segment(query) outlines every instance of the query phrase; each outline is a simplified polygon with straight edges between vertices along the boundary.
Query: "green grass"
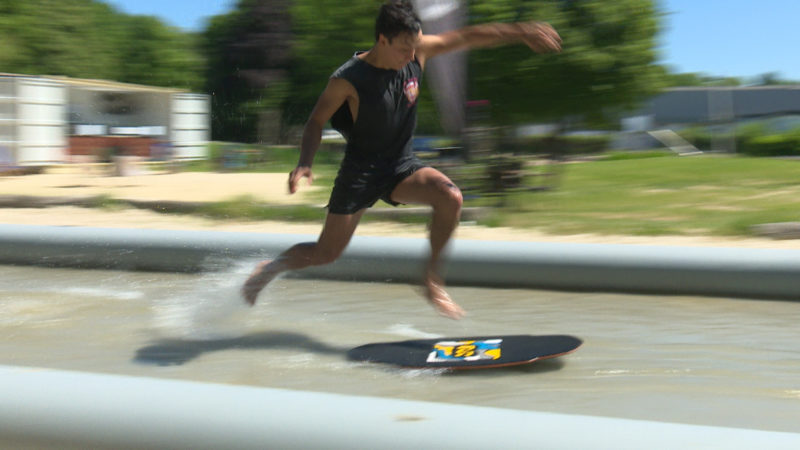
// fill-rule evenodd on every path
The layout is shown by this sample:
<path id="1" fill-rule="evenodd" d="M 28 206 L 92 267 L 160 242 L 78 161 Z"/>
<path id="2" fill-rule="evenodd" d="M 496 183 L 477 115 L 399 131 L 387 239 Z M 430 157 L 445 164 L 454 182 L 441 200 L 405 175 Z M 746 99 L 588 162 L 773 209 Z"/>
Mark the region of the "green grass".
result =
<path id="1" fill-rule="evenodd" d="M 509 193 L 502 206 L 497 208 L 480 224 L 534 229 L 555 234 L 683 235 L 749 236 L 752 225 L 800 220 L 800 161 L 782 159 L 718 156 L 679 157 L 663 152 L 642 152 L 634 155 L 611 154 L 597 161 L 564 164 L 556 190 L 536 192 L 526 191 Z M 322 221 L 326 212 L 318 206 L 280 206 L 261 204 L 248 196 L 204 206 L 192 213 L 222 219 Z M 323 186 L 309 200 L 317 205 L 326 202 L 338 167 L 336 157 L 322 157 L 315 162 L 315 186 Z M 264 171 L 287 172 L 295 166 L 296 150 L 270 150 L 273 163 Z M 466 207 L 498 205 L 498 197 L 479 195 L 464 202 Z M 97 207 L 113 208 L 118 206 L 111 198 L 97 198 Z M 474 166 L 458 170 L 469 177 L 475 177 L 484 167 Z M 469 179 L 455 179 L 469 193 Z M 397 221 L 420 222 L 420 217 L 406 217 Z M 381 201 L 375 207 L 387 207 Z M 373 220 L 368 213 L 363 220 Z"/>
<path id="2" fill-rule="evenodd" d="M 87 206 L 91 208 L 102 209 L 108 211 L 117 211 L 125 208 L 127 206 L 124 202 L 114 198 L 106 194 L 102 194 L 91 197 L 87 201 L 86 207 Z"/>
<path id="3" fill-rule="evenodd" d="M 698 157 L 670 157 L 639 159 L 620 159 L 567 165 L 558 189 L 541 193 L 523 192 L 511 194 L 505 205 L 488 224 L 537 229 L 556 234 L 590 233 L 642 235 L 748 235 L 751 226 L 762 223 L 800 220 L 800 162 L 776 159 L 702 156 Z"/>

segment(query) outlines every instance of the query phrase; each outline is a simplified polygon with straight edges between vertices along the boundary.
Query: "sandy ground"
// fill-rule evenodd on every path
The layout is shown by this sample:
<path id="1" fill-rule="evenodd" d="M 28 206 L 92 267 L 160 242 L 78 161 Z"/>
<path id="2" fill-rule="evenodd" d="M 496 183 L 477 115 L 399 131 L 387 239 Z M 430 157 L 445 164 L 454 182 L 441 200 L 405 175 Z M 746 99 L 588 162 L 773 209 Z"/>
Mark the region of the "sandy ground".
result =
<path id="1" fill-rule="evenodd" d="M 259 201 L 276 204 L 293 204 L 314 203 L 307 198 L 307 194 L 318 187 L 304 185 L 298 194 L 288 195 L 286 189 L 286 174 L 152 173 L 124 177 L 108 176 L 82 169 L 63 167 L 44 174 L 35 175 L 0 177 L 0 196 L 83 197 L 102 195 L 123 199 L 182 201 L 221 201 L 244 195 L 248 195 Z M 322 223 L 295 223 L 275 221 L 219 220 L 193 216 L 156 213 L 148 210 L 128 209 L 111 210 L 82 208 L 69 206 L 43 208 L 0 208 L 0 224 L 96 227 L 205 230 L 244 232 L 318 234 Z M 706 246 L 800 249 L 800 240 L 777 240 L 761 238 L 740 238 L 689 236 L 667 236 L 655 237 L 590 235 L 550 235 L 535 230 L 502 228 L 490 228 L 464 223 L 459 227 L 456 237 L 462 239 L 550 242 L 659 245 Z M 383 223 L 363 223 L 356 232 L 359 236 L 425 237 L 427 233 L 424 225 Z"/>
<path id="2" fill-rule="evenodd" d="M 313 186 L 303 186 L 303 191 L 293 195 L 287 195 L 287 175 L 280 173 L 201 173 L 191 172 L 170 174 L 160 173 L 120 177 L 96 175 L 92 172 L 77 172 L 56 171 L 52 173 L 7 177 L 0 177 L 0 195 L 27 195 L 49 197 L 87 197 L 105 195 L 120 199 L 145 200 L 149 201 L 168 200 L 199 202 L 214 202 L 233 199 L 238 196 L 249 196 L 258 201 L 275 204 L 300 204 L 308 202 L 307 194 L 320 188 Z"/>

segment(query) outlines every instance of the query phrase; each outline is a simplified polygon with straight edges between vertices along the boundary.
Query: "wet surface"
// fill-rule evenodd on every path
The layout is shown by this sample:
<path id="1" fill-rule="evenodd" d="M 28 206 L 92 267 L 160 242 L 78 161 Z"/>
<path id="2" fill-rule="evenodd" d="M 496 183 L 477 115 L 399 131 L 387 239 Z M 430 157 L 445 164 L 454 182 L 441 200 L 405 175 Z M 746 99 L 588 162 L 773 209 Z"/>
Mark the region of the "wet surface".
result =
<path id="1" fill-rule="evenodd" d="M 43 367 L 120 374 L 534 410 L 797 432 L 800 419 L 800 349 L 797 344 L 800 303 L 733 299 L 555 292 L 515 289 L 451 288 L 451 293 L 470 313 L 459 323 L 440 317 L 421 299 L 415 287 L 401 284 L 355 283 L 284 278 L 275 281 L 261 296 L 255 308 L 246 307 L 238 296 L 238 288 L 256 261 L 234 262 L 226 272 L 183 274 L 78 270 L 0 266 L 0 364 Z M 420 338 L 485 334 L 571 334 L 584 339 L 584 346 L 572 355 L 524 366 L 476 371 L 407 370 L 381 365 L 346 361 L 346 350 L 365 343 Z"/>

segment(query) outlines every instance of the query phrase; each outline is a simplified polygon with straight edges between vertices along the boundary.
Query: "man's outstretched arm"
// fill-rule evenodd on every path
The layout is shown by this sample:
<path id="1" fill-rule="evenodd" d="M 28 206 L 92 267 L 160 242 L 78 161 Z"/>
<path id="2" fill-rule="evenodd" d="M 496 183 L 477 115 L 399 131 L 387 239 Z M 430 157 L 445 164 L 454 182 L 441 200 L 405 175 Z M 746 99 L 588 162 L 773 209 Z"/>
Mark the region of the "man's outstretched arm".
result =
<path id="1" fill-rule="evenodd" d="M 519 22 L 517 23 L 490 23 L 471 26 L 434 35 L 422 35 L 416 56 L 423 61 L 441 54 L 453 51 L 474 48 L 482 48 L 517 43 L 523 43 L 538 53 L 560 52 L 562 40 L 557 32 L 547 23 L 539 22 Z"/>

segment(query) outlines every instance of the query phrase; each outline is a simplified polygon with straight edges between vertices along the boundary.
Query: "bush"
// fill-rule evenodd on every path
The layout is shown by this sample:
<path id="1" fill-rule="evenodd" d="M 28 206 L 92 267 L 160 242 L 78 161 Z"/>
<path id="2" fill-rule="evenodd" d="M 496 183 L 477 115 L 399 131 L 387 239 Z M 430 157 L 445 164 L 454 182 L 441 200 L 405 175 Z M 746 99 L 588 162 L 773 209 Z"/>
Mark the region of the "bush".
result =
<path id="1" fill-rule="evenodd" d="M 738 148 L 738 152 L 750 156 L 766 157 L 785 156 L 800 156 L 800 133 L 795 132 L 793 133 L 771 135 L 755 137 L 745 142 Z"/>
<path id="2" fill-rule="evenodd" d="M 753 123 L 739 127 L 735 133 L 736 149 L 737 153 L 751 156 L 764 157 L 787 156 L 800 156 L 800 128 L 787 133 L 777 134 L 770 134 L 764 125 L 760 123 Z M 725 135 L 715 136 L 705 129 L 693 127 L 678 132 L 682 137 L 701 150 L 710 150 L 712 146 L 712 137 L 725 138 Z"/>

